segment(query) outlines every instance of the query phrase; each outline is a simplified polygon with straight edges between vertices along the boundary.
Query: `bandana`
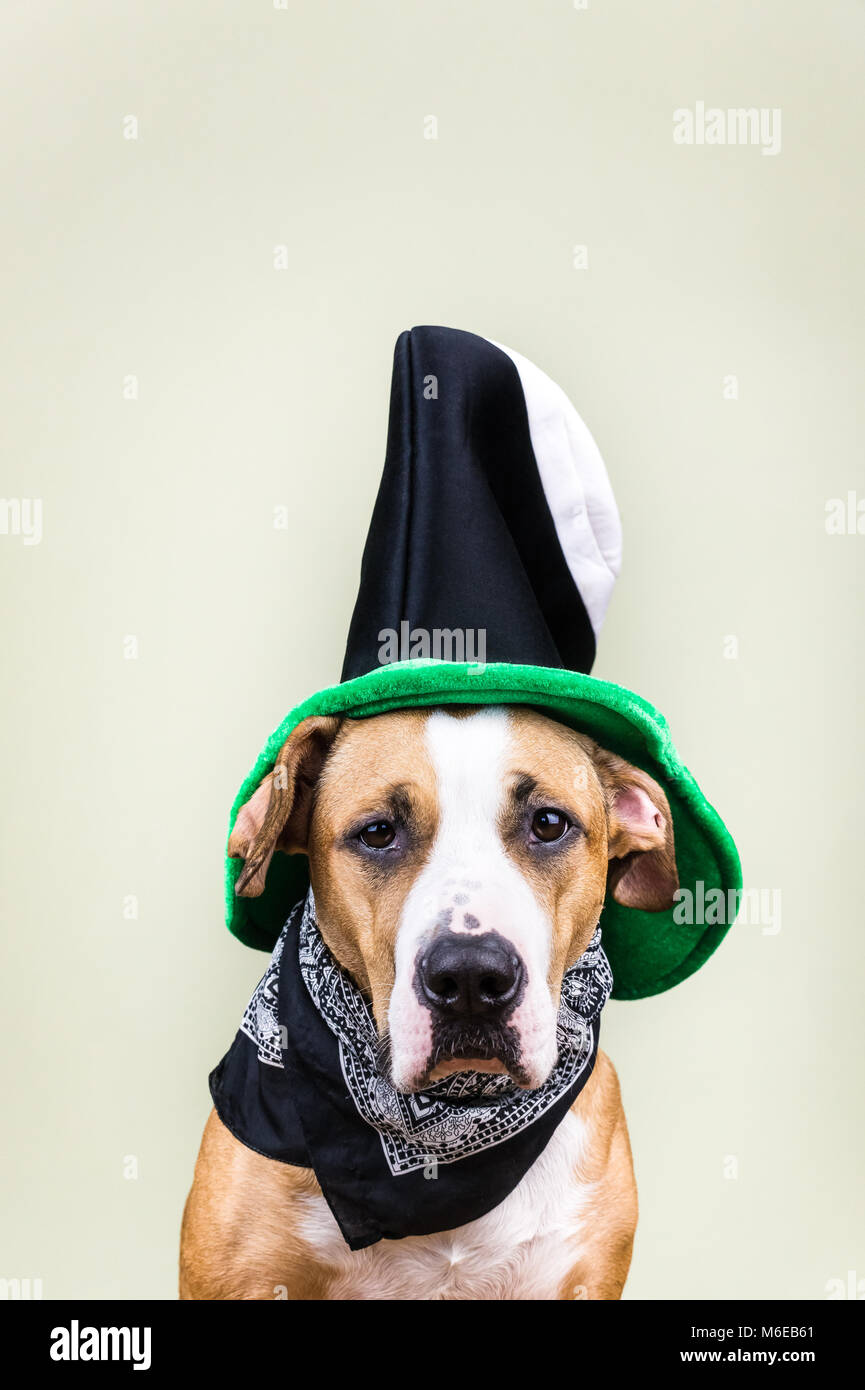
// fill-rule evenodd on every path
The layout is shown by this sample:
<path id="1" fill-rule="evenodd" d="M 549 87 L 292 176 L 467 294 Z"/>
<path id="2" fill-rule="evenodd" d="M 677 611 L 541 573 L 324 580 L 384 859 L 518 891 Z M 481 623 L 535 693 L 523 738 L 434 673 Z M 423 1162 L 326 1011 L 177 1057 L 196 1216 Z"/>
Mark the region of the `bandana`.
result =
<path id="1" fill-rule="evenodd" d="M 557 1023 L 558 1059 L 547 1081 L 535 1091 L 522 1090 L 506 1075 L 462 1071 L 411 1095 L 398 1092 L 390 1081 L 370 1002 L 330 952 L 318 928 L 312 891 L 290 914 L 263 977 L 247 1007 L 235 1041 L 209 1080 L 219 1118 L 243 1144 L 278 1161 L 313 1169 L 345 1240 L 355 1250 L 380 1240 L 452 1229 L 482 1216 L 506 1198 L 534 1162 L 590 1077 L 597 1053 L 600 1013 L 613 985 L 598 926 L 584 954 L 564 975 Z"/>

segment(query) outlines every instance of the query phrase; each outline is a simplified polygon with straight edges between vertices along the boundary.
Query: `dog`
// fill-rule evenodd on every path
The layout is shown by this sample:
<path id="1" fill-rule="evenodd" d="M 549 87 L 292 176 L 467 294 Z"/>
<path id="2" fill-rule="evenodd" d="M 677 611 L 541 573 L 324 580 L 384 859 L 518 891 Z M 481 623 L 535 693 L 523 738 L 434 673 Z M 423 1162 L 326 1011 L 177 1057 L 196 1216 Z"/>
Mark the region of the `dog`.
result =
<path id="1" fill-rule="evenodd" d="M 228 852 L 245 861 L 235 891 L 260 895 L 273 853 L 306 853 L 320 928 L 328 948 L 370 1000 L 377 1026 L 387 1043 L 392 1083 L 411 1093 L 457 1071 L 508 1072 L 518 1087 L 530 1090 L 543 1084 L 557 1060 L 556 1023 L 563 974 L 587 949 L 608 893 L 625 905 L 653 911 L 669 907 L 678 884 L 672 821 L 666 796 L 653 777 L 534 708 L 511 705 L 399 710 L 363 719 L 317 716 L 302 721 L 284 743 L 274 769 L 238 813 Z M 397 1300 L 618 1299 L 627 1277 L 637 1218 L 637 1196 L 629 1140 L 616 1071 L 600 1051 L 590 1078 L 543 1151 L 508 1197 L 486 1215 L 456 1229 L 348 1249 L 311 1171 L 272 1160 L 242 1145 L 211 1112 L 182 1220 L 180 1290 L 182 1299 Z"/>

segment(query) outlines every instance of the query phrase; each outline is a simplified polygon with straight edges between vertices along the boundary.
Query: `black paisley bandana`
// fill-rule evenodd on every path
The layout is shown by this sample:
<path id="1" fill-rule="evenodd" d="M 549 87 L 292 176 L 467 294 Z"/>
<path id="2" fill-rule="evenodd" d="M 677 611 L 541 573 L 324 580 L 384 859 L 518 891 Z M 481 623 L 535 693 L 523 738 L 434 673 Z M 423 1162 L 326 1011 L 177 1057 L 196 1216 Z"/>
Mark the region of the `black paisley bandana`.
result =
<path id="1" fill-rule="evenodd" d="M 219 1117 L 243 1143 L 272 1158 L 313 1169 L 348 1245 L 357 1249 L 379 1240 L 451 1229 L 485 1214 L 509 1194 L 535 1160 L 589 1078 L 596 1058 L 600 1012 L 613 986 L 598 926 L 584 954 L 564 976 L 558 1019 L 559 1058 L 548 1080 L 535 1091 L 522 1090 L 506 1075 L 466 1072 L 440 1080 L 421 1092 L 405 1095 L 394 1088 L 383 1065 L 382 1048 L 369 1001 L 330 953 L 318 929 L 312 892 L 291 912 L 266 971 L 247 1008 L 235 1044 L 211 1076 L 211 1090 Z"/>

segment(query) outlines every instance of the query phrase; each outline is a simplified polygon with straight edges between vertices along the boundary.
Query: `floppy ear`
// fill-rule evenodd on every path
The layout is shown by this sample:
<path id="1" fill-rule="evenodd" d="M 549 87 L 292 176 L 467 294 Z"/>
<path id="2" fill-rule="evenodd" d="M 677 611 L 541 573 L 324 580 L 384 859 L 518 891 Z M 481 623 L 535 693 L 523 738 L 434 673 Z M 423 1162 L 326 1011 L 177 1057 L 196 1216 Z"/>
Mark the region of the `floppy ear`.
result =
<path id="1" fill-rule="evenodd" d="M 341 722 L 336 716 L 312 716 L 302 721 L 293 731 L 278 754 L 273 772 L 266 776 L 251 798 L 240 808 L 228 844 L 228 856 L 245 859 L 245 864 L 235 883 L 236 896 L 256 897 L 263 893 L 267 872 L 274 852 L 297 853 L 305 850 L 316 782 Z"/>
<path id="2" fill-rule="evenodd" d="M 647 774 L 606 750 L 597 749 L 595 764 L 604 790 L 607 806 L 609 867 L 608 884 L 616 901 L 625 906 L 658 912 L 671 907 L 678 884 L 672 818 L 667 797 L 657 782 Z"/>

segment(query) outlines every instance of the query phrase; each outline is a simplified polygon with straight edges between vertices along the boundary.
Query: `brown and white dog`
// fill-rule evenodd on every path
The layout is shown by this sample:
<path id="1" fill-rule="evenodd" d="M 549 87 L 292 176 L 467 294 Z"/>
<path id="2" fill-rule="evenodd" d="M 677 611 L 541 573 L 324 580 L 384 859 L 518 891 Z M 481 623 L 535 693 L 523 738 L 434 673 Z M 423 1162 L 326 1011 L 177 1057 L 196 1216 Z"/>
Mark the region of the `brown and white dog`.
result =
<path id="1" fill-rule="evenodd" d="M 330 950 L 370 998 L 379 1030 L 389 1038 L 393 1084 L 410 1092 L 456 1070 L 508 1071 L 521 1088 L 542 1085 L 556 1062 L 556 1020 L 563 973 L 581 956 L 594 932 L 608 888 L 620 903 L 656 911 L 670 905 L 677 883 L 671 817 L 665 794 L 653 779 L 584 736 L 527 707 L 403 710 L 362 720 L 316 716 L 301 722 L 283 746 L 275 769 L 240 811 L 228 850 L 245 860 L 237 891 L 258 895 L 274 851 L 307 853 L 320 930 Z M 286 1166 L 242 1146 L 212 1113 L 207 1124 L 182 1225 L 180 1291 L 185 1299 L 272 1299 L 277 1288 L 290 1299 L 608 1299 L 620 1297 L 629 1266 L 638 1207 L 631 1154 L 616 1072 L 600 1052 L 592 1076 L 543 1152 L 505 1201 L 481 1218 L 454 1230 L 348 1250 L 310 1170 Z"/>

